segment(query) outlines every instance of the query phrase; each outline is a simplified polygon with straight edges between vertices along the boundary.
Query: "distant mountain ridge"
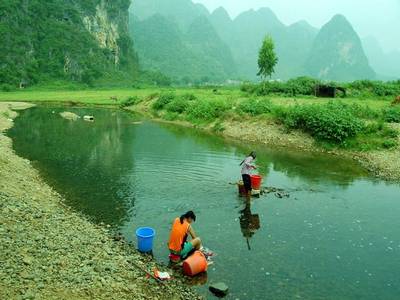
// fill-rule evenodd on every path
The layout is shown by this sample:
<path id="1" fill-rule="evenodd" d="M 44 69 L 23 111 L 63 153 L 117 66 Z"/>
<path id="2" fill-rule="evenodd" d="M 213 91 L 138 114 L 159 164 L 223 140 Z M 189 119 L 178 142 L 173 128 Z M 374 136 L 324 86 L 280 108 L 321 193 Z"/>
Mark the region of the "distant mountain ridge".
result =
<path id="1" fill-rule="evenodd" d="M 204 72 L 197 73 L 196 69 L 189 64 L 185 66 L 185 77 L 208 77 L 222 81 L 229 79 L 256 80 L 258 68 L 257 64 L 258 52 L 264 37 L 268 34 L 273 37 L 279 59 L 274 78 L 279 79 L 287 79 L 298 76 L 309 75 L 328 80 L 340 80 L 373 79 L 376 75 L 370 66 L 359 37 L 345 17 L 337 15 L 320 30 L 311 26 L 305 21 L 300 21 L 289 26 L 284 25 L 270 8 L 265 8 L 245 11 L 232 20 L 224 7 L 217 8 L 210 14 L 202 4 L 195 4 L 189 0 L 135 0 L 131 8 L 135 19 L 132 25 L 133 38 L 139 55 L 139 60 L 145 61 L 145 67 L 159 70 L 169 75 L 179 76 L 178 67 L 175 63 L 180 60 L 175 54 L 179 52 L 164 51 L 168 46 L 164 43 L 157 43 L 154 34 L 153 29 L 144 27 L 140 24 L 156 14 L 175 23 L 175 30 L 179 30 L 183 46 L 198 60 L 192 64 L 207 65 Z M 170 53 L 162 58 L 168 62 L 168 68 L 158 66 L 154 54 L 150 55 L 147 47 L 151 44 L 161 52 Z M 188 29 L 201 18 L 204 32 L 195 35 Z M 138 35 L 146 35 L 148 42 L 139 42 L 144 38 Z M 135 27 L 141 28 L 141 33 L 135 31 Z M 209 77 L 206 70 L 212 70 Z M 222 68 L 224 72 L 218 72 L 218 68 Z"/>

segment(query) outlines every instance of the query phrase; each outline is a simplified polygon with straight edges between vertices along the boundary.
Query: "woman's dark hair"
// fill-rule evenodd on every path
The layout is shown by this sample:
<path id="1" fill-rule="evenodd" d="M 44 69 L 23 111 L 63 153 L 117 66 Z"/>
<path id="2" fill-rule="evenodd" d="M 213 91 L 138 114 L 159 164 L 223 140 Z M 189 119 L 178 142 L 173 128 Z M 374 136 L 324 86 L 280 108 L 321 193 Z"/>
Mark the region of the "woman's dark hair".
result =
<path id="1" fill-rule="evenodd" d="M 196 221 L 196 216 L 194 212 L 193 211 L 189 211 L 187 212 L 183 215 L 180 217 L 180 221 L 182 225 L 184 220 L 184 219 L 188 219 L 189 218 L 193 219 L 193 221 Z"/>
<path id="2" fill-rule="evenodd" d="M 257 152 L 253 151 L 245 158 L 252 156 L 250 157 L 253 157 L 253 159 L 256 159 L 256 153 Z M 244 160 L 243 160 L 240 164 L 241 167 L 244 163 L 246 161 Z"/>

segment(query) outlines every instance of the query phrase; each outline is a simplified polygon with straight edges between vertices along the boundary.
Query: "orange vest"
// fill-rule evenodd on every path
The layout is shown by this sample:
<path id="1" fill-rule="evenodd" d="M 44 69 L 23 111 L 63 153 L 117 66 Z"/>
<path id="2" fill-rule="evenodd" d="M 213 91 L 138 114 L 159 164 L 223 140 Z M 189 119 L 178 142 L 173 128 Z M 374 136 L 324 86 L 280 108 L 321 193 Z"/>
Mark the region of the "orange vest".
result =
<path id="1" fill-rule="evenodd" d="M 180 252 L 182 249 L 183 244 L 187 236 L 190 225 L 185 219 L 182 225 L 179 218 L 176 218 L 173 223 L 169 241 L 168 245 L 170 250 L 178 252 Z"/>

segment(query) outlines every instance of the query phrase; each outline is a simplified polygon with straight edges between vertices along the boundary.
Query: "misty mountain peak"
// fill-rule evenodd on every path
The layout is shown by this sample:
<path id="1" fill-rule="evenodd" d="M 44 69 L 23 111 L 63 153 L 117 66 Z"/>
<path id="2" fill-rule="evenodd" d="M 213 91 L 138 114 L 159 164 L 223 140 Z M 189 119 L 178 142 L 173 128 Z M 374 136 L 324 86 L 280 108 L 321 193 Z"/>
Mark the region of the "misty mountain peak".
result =
<path id="1" fill-rule="evenodd" d="M 338 14 L 333 17 L 327 24 L 322 27 L 315 40 L 307 65 L 307 69 L 311 71 L 310 75 L 324 79 L 339 80 L 347 80 L 349 81 L 361 78 L 366 79 L 374 78 L 375 74 L 371 68 L 362 46 L 360 38 L 346 18 L 342 15 Z"/>
<path id="2" fill-rule="evenodd" d="M 231 19 L 227 11 L 221 6 L 214 10 L 211 15 L 212 15 L 213 18 L 219 18 L 217 19 L 227 20 L 227 19 L 231 20 Z"/>
<path id="3" fill-rule="evenodd" d="M 301 20 L 299 21 L 294 23 L 289 26 L 291 28 L 298 28 L 306 30 L 313 31 L 317 32 L 318 30 L 318 29 L 309 24 L 306 20 Z"/>
<path id="4" fill-rule="evenodd" d="M 350 30 L 354 31 L 353 27 L 346 17 L 344 15 L 340 14 L 336 14 L 336 15 L 332 17 L 332 19 L 323 27 L 334 27 L 338 29 L 349 30 Z"/>

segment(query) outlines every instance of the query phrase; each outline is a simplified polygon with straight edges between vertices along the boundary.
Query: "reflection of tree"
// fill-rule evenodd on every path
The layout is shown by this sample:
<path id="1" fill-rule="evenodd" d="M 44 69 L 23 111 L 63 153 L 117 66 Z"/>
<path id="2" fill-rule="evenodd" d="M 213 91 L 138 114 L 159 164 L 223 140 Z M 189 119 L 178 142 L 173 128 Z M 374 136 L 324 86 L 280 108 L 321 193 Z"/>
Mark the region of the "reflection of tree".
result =
<path id="1" fill-rule="evenodd" d="M 58 114 L 62 109 L 44 108 L 35 108 L 23 112 L 16 122 L 10 134 L 14 141 L 14 147 L 18 153 L 32 161 L 37 161 L 40 169 L 45 177 L 58 191 L 62 192 L 69 204 L 85 213 L 95 220 L 118 225 L 127 217 L 127 212 L 131 204 L 126 199 L 133 200 L 131 185 L 125 176 L 134 166 L 133 145 L 135 130 L 135 126 L 126 126 L 130 121 L 129 115 L 120 112 L 114 113 L 110 110 L 100 109 L 64 109 L 82 115 L 91 113 L 95 116 L 95 123 L 90 123 L 80 120 L 74 122 L 62 119 Z"/>
<path id="2" fill-rule="evenodd" d="M 248 249 L 251 250 L 250 243 L 250 238 L 256 233 L 259 228 L 260 230 L 260 219 L 258 214 L 252 214 L 251 209 L 251 200 L 247 198 L 246 197 L 245 203 L 245 207 L 242 211 L 241 209 L 241 214 L 239 219 L 240 221 L 240 225 L 243 236 L 246 238 Z"/>

